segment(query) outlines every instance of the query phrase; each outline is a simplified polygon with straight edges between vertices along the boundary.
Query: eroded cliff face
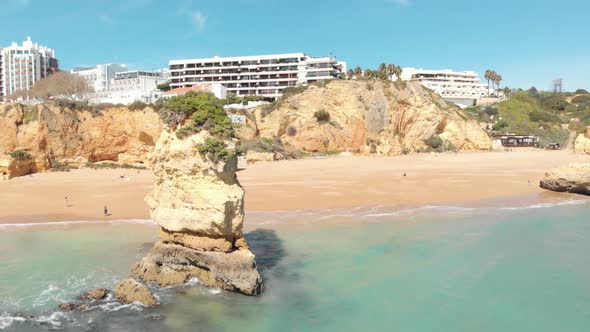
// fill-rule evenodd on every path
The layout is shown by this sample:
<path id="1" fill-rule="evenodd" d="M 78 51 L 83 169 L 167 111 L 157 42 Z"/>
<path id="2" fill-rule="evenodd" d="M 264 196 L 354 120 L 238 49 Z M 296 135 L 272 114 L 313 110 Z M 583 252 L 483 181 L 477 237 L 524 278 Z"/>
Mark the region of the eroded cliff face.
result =
<path id="1" fill-rule="evenodd" d="M 428 151 L 428 147 L 423 141 L 437 134 L 447 145 L 451 145 L 460 150 L 490 150 L 492 146 L 490 138 L 477 122 L 458 107 L 445 101 L 439 96 L 415 82 L 347 81 L 333 81 L 323 87 L 311 85 L 304 92 L 286 98 L 277 109 L 269 113 L 261 108 L 256 111 L 252 120 L 238 132 L 243 139 L 251 139 L 258 135 L 264 137 L 280 137 L 283 142 L 295 150 L 301 150 L 310 152 L 338 150 L 385 155 L 392 155 L 410 152 Z M 330 115 L 330 122 L 319 123 L 314 116 L 315 111 L 327 111 Z"/>
<path id="2" fill-rule="evenodd" d="M 161 226 L 160 239 L 148 255 L 141 260 L 133 269 L 134 277 L 147 282 L 155 282 L 162 286 L 179 285 L 195 277 L 204 285 L 252 295 L 260 294 L 262 288 L 262 280 L 256 268 L 255 258 L 243 236 L 244 206 L 244 191 L 236 177 L 237 161 L 235 157 L 226 162 L 214 162 L 197 150 L 210 135 L 206 130 L 180 140 L 173 132 L 164 131 L 157 142 L 151 161 L 154 172 L 155 182 L 153 190 L 146 198 L 153 219 Z"/>
<path id="3" fill-rule="evenodd" d="M 590 127 L 587 127 L 584 133 L 579 134 L 575 141 L 574 146 L 574 151 L 577 153 L 583 153 L 590 154 Z"/>
<path id="4" fill-rule="evenodd" d="M 147 108 L 141 111 L 131 111 L 124 107 L 107 109 L 96 114 L 85 111 L 70 110 L 47 105 L 39 105 L 30 107 L 15 104 L 11 105 L 0 105 L 0 156 L 15 150 L 25 150 L 33 156 L 36 171 L 43 171 L 49 169 L 52 161 L 74 164 L 108 160 L 123 163 L 147 163 L 148 155 L 153 149 L 163 127 L 158 115 L 154 110 Z"/>

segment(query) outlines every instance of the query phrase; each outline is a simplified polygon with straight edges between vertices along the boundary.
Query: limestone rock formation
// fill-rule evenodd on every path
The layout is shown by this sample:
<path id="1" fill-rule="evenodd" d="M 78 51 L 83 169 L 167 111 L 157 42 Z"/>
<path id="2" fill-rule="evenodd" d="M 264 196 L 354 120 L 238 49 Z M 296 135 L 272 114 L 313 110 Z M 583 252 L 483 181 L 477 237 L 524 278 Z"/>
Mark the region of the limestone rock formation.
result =
<path id="1" fill-rule="evenodd" d="M 109 293 L 107 289 L 103 288 L 98 288 L 96 289 L 90 290 L 80 295 L 80 298 L 85 300 L 89 300 L 96 301 L 105 299 Z"/>
<path id="2" fill-rule="evenodd" d="M 540 183 L 540 187 L 549 190 L 560 192 L 566 192 L 586 195 L 590 195 L 590 164 L 586 163 L 574 163 L 567 166 L 555 168 L 548 171 Z"/>
<path id="3" fill-rule="evenodd" d="M 130 303 L 137 302 L 141 303 L 147 306 L 151 306 L 157 304 L 157 300 L 149 290 L 147 287 L 132 278 L 121 281 L 115 288 L 115 296 L 121 303 L 126 304 Z"/>
<path id="4" fill-rule="evenodd" d="M 590 154 L 590 127 L 587 127 L 584 133 L 582 133 L 576 138 L 574 147 L 574 151 L 577 153 L 583 153 Z"/>
<path id="5" fill-rule="evenodd" d="M 90 308 L 90 306 L 86 304 L 66 303 L 60 303 L 58 306 L 61 310 L 65 311 L 69 311 L 80 310 L 82 311 L 91 309 Z"/>
<path id="6" fill-rule="evenodd" d="M 447 102 L 439 96 L 415 82 L 348 81 L 333 81 L 323 86 L 310 85 L 301 93 L 288 96 L 277 102 L 274 108 L 260 107 L 237 134 L 243 139 L 249 141 L 253 132 L 264 138 L 280 137 L 285 145 L 295 150 L 302 150 L 307 152 L 348 151 L 370 154 L 393 155 L 409 152 L 427 151 L 429 147 L 423 142 L 433 136 L 439 136 L 447 146 L 452 146 L 460 150 L 490 150 L 492 146 L 491 140 L 475 119 L 455 105 Z M 330 115 L 330 121 L 318 122 L 314 115 L 316 111 L 327 111 Z"/>
<path id="7" fill-rule="evenodd" d="M 36 165 L 34 159 L 26 159 L 22 160 L 13 158 L 7 155 L 5 156 L 0 156 L 0 180 L 8 180 L 12 178 L 21 176 L 33 173 L 36 171 Z"/>
<path id="8" fill-rule="evenodd" d="M 149 153 L 154 149 L 155 141 L 164 128 L 157 113 L 150 108 L 131 112 L 127 107 L 115 107 L 93 112 L 68 109 L 46 104 L 27 106 L 16 104 L 0 105 L 0 157 L 15 150 L 25 150 L 33 156 L 35 166 L 33 171 L 44 171 L 50 168 L 52 163 L 71 163 L 78 166 L 87 161 L 95 162 L 108 160 L 123 163 L 147 162 Z"/>
<path id="9" fill-rule="evenodd" d="M 180 285 L 196 277 L 203 285 L 254 295 L 259 294 L 262 289 L 262 280 L 256 268 L 255 256 L 248 248 L 243 235 L 244 205 L 244 191 L 236 177 L 236 157 L 226 161 L 214 162 L 197 150 L 210 135 L 206 130 L 180 140 L 173 132 L 164 131 L 157 142 L 151 161 L 155 177 L 155 184 L 153 190 L 146 198 L 152 217 L 161 227 L 160 240 L 146 257 L 141 260 L 133 269 L 133 276 L 147 282 L 155 282 L 162 286 Z"/>

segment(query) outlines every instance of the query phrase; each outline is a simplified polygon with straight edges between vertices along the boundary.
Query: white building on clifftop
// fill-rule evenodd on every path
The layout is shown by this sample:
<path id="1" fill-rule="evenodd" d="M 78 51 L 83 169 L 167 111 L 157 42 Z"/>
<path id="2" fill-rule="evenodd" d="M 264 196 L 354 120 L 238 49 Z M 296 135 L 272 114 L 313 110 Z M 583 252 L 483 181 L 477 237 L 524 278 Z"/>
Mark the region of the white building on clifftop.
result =
<path id="1" fill-rule="evenodd" d="M 70 71 L 73 74 L 85 78 L 88 84 L 94 88 L 94 92 L 98 92 L 105 91 L 110 89 L 111 81 L 115 78 L 115 74 L 119 72 L 123 72 L 128 70 L 127 65 L 123 64 L 102 64 L 92 67 L 77 67 Z"/>
<path id="2" fill-rule="evenodd" d="M 401 76 L 401 80 L 410 80 L 419 82 L 426 87 L 434 91 L 446 100 L 454 103 L 463 108 L 475 105 L 479 99 L 486 97 L 490 95 L 490 91 L 487 85 L 481 82 L 476 72 L 470 71 L 457 72 L 450 70 L 427 70 L 408 67 L 403 69 Z"/>
<path id="3" fill-rule="evenodd" d="M 226 87 L 228 93 L 233 93 L 240 97 L 255 95 L 273 99 L 279 98 L 285 88 L 297 86 L 297 85 L 336 79 L 346 72 L 346 63 L 338 61 L 333 57 L 313 57 L 300 53 L 291 53 L 289 54 L 281 54 L 229 57 L 218 57 L 198 59 L 174 60 L 170 61 L 171 88 L 187 88 L 197 84 L 207 84 L 220 83 Z"/>
<path id="4" fill-rule="evenodd" d="M 125 71 L 115 73 L 114 77 L 110 82 L 108 90 L 96 92 L 91 99 L 91 102 L 98 103 L 129 104 L 135 101 L 150 103 L 154 102 L 161 97 L 161 92 L 157 90 L 157 86 L 168 81 L 168 70 L 149 71 L 143 70 L 136 70 L 134 71 Z"/>
<path id="5" fill-rule="evenodd" d="M 53 49 L 32 42 L 29 36 L 20 46 L 15 41 L 8 47 L 0 48 L 0 101 L 9 96 L 19 91 L 25 91 L 29 90 L 33 87 L 34 83 L 44 78 L 58 70 L 58 62 Z"/>

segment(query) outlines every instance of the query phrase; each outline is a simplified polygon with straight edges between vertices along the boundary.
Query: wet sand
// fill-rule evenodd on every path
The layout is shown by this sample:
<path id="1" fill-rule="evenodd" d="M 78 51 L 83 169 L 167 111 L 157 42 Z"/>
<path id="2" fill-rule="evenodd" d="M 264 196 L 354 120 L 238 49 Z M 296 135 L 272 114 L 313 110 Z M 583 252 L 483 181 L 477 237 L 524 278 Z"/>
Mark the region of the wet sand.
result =
<path id="1" fill-rule="evenodd" d="M 590 161 L 589 156 L 575 155 L 568 151 L 519 151 L 511 152 L 428 154 L 419 154 L 391 157 L 365 157 L 361 156 L 295 160 L 249 165 L 239 172 L 238 176 L 246 191 L 246 212 L 341 208 L 382 205 L 400 207 L 462 203 L 467 204 L 477 204 L 483 201 L 505 201 L 515 197 L 536 197 L 540 199 L 558 197 L 563 194 L 548 193 L 538 187 L 539 180 L 549 168 L 573 162 Z M 149 219 L 149 211 L 143 199 L 152 187 L 153 178 L 150 171 L 80 169 L 65 173 L 42 173 L 0 182 L 0 224 L 83 220 L 88 221 L 131 219 Z M 107 217 L 102 216 L 105 204 L 113 214 Z M 64 206 L 67 195 L 68 207 Z"/>

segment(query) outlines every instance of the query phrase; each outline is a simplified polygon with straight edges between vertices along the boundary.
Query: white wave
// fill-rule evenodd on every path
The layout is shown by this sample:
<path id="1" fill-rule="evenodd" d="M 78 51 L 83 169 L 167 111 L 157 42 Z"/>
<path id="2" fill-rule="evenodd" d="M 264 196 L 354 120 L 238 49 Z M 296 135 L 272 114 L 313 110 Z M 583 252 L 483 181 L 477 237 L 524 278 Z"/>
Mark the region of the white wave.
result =
<path id="1" fill-rule="evenodd" d="M 430 211 L 437 211 L 449 213 L 467 212 L 477 210 L 474 208 L 465 207 L 457 206 L 446 206 L 427 205 L 419 207 L 414 208 L 399 210 L 395 210 L 377 213 L 369 213 L 360 216 L 371 217 L 382 217 L 397 216 L 414 214 L 416 213 Z"/>
<path id="2" fill-rule="evenodd" d="M 62 321 L 67 319 L 67 317 L 66 313 L 60 311 L 56 311 L 48 315 L 44 316 L 40 316 L 34 319 L 35 322 L 41 324 L 46 324 L 50 325 L 53 329 L 58 329 L 62 327 Z"/>
<path id="3" fill-rule="evenodd" d="M 0 314 L 0 330 L 3 330 L 11 326 L 15 322 L 24 322 L 26 319 L 22 317 L 15 316 L 11 316 L 7 313 L 4 313 Z"/>
<path id="4" fill-rule="evenodd" d="M 209 289 L 208 288 L 208 292 L 211 294 L 216 295 L 221 293 L 222 291 L 221 289 L 213 288 Z"/>
<path id="5" fill-rule="evenodd" d="M 201 283 L 199 279 L 195 277 L 190 279 L 185 283 L 185 285 L 190 287 L 194 286 L 201 285 Z"/>
<path id="6" fill-rule="evenodd" d="M 504 204 L 486 204 L 485 206 L 437 205 L 426 205 L 408 208 L 397 206 L 382 206 L 384 205 L 336 209 L 317 209 L 304 211 L 300 210 L 286 211 L 264 211 L 248 212 L 246 217 L 250 217 L 249 223 L 256 225 L 276 224 L 296 218 L 297 220 L 307 217 L 306 219 L 314 221 L 321 221 L 336 218 L 364 218 L 375 219 L 391 217 L 400 217 L 416 215 L 422 213 L 433 214 L 457 214 L 468 213 L 473 214 L 494 212 L 500 210 L 515 210 L 549 208 L 570 205 L 581 205 L 590 203 L 590 199 L 576 199 L 574 200 L 562 200 L 554 202 L 544 203 L 540 203 L 536 202 L 529 205 L 516 205 L 512 206 Z"/>
<path id="7" fill-rule="evenodd" d="M 35 300 L 33 304 L 34 307 L 42 307 L 46 306 L 49 302 L 63 302 L 64 296 L 65 291 L 56 285 L 54 284 L 49 284 L 47 288 L 41 292 L 41 293 Z"/>
<path id="8" fill-rule="evenodd" d="M 135 302 L 127 304 L 122 304 L 119 302 L 111 302 L 96 306 L 106 312 L 114 312 L 125 309 L 129 309 L 137 311 L 142 311 L 146 306 L 142 304 L 139 302 Z"/>
<path id="9" fill-rule="evenodd" d="M 116 224 L 127 223 L 153 225 L 157 224 L 153 220 L 145 219 L 120 219 L 122 220 L 102 221 L 61 221 L 51 222 L 29 223 L 0 224 L 0 230 L 4 229 L 15 228 L 28 228 L 46 226 L 61 226 L 84 225 L 100 225 L 109 224 L 111 225 Z"/>
<path id="10" fill-rule="evenodd" d="M 590 203 L 590 199 L 576 199 L 574 200 L 565 200 L 556 202 L 546 203 L 538 203 L 530 205 L 521 206 L 507 207 L 502 207 L 498 209 L 502 210 L 515 210 L 536 209 L 549 208 L 562 206 L 575 205 L 582 205 Z"/>

